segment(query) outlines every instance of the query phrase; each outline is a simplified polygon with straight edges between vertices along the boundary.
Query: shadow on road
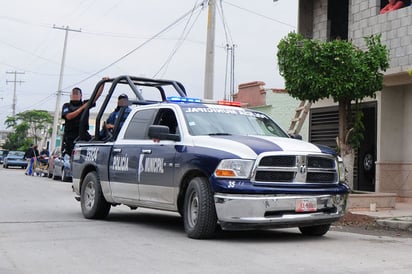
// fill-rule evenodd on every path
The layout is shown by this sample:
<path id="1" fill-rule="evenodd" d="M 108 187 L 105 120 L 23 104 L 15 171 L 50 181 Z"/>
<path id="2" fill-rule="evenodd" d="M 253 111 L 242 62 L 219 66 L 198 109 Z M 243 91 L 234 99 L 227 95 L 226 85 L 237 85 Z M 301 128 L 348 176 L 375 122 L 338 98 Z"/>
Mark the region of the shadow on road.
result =
<path id="1" fill-rule="evenodd" d="M 182 217 L 176 213 L 165 212 L 161 211 L 154 211 L 146 212 L 145 209 L 137 209 L 137 211 L 123 212 L 114 212 L 109 214 L 106 221 L 111 222 L 117 222 L 125 224 L 130 224 L 156 230 L 160 233 L 169 233 L 178 234 L 185 236 L 183 221 Z M 256 242 L 268 242 L 313 241 L 326 240 L 331 239 L 327 234 L 323 237 L 311 237 L 302 235 L 297 228 L 281 229 L 244 230 L 242 231 L 222 231 L 218 225 L 215 236 L 215 237 L 209 240 L 229 241 Z"/>

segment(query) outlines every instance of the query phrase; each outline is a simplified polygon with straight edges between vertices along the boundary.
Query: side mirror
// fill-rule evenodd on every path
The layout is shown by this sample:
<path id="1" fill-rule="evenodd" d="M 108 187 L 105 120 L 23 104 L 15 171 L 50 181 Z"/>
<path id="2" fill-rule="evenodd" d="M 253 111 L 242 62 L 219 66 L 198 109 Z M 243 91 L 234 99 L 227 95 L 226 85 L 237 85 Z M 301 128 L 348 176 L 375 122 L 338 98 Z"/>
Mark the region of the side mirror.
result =
<path id="1" fill-rule="evenodd" d="M 299 134 L 289 134 L 290 137 L 294 139 L 302 140 L 303 139 L 301 135 Z"/>
<path id="2" fill-rule="evenodd" d="M 152 139 L 167 140 L 180 141 L 180 136 L 176 134 L 170 134 L 169 127 L 161 125 L 152 125 L 150 126 L 149 127 L 148 136 Z"/>

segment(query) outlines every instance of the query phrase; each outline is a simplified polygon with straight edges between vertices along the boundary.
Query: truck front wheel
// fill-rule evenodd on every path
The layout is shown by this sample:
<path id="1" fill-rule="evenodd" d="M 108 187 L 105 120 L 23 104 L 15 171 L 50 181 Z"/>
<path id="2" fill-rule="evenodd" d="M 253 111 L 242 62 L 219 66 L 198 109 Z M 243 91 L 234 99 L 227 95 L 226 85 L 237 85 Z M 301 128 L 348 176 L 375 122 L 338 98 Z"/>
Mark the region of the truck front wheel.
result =
<path id="1" fill-rule="evenodd" d="M 102 192 L 100 181 L 97 176 L 96 172 L 91 172 L 86 175 L 81 188 L 81 193 L 80 200 L 82 212 L 85 218 L 92 219 L 104 219 L 108 214 L 110 210 L 111 206 L 105 199 Z"/>
<path id="2" fill-rule="evenodd" d="M 213 236 L 216 230 L 217 224 L 217 218 L 214 204 L 213 195 L 208 182 L 206 178 L 202 177 L 195 177 L 190 182 L 186 191 L 184 206 L 184 215 L 183 213 L 185 232 L 187 233 L 188 237 L 198 239 L 209 238 Z"/>
<path id="3" fill-rule="evenodd" d="M 329 224 L 323 224 L 325 225 L 307 226 L 303 227 L 299 227 L 300 232 L 304 235 L 307 236 L 322 236 L 327 233 L 331 225 Z"/>

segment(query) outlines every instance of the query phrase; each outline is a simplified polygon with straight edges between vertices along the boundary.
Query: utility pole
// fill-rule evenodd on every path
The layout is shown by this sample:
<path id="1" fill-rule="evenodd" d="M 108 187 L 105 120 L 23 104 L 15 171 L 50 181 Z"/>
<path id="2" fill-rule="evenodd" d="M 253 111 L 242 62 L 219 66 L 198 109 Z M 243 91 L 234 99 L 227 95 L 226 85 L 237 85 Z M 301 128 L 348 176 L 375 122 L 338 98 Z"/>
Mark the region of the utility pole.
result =
<path id="1" fill-rule="evenodd" d="M 12 115 L 15 116 L 16 112 L 16 100 L 17 102 L 16 93 L 16 83 L 20 83 L 20 84 L 24 82 L 25 81 L 17 81 L 17 74 L 23 74 L 26 72 L 9 71 L 8 70 L 7 74 L 14 74 L 14 80 L 12 81 L 6 80 L 6 84 L 10 82 L 13 82 L 14 84 L 13 102 L 12 105 Z"/>
<path id="2" fill-rule="evenodd" d="M 205 69 L 204 92 L 204 99 L 213 99 L 214 90 L 214 62 L 215 40 L 215 25 L 216 9 L 216 5 L 215 0 L 208 0 L 208 14 L 207 37 L 206 56 L 205 65 Z"/>
<path id="3" fill-rule="evenodd" d="M 230 101 L 233 101 L 234 97 L 235 89 L 235 76 L 234 78 L 235 72 L 235 51 L 236 45 L 234 44 L 232 44 L 231 49 L 231 60 L 230 65 L 231 63 L 230 76 Z"/>
<path id="4" fill-rule="evenodd" d="M 63 52 L 60 70 L 60 74 L 58 86 L 54 116 L 53 126 L 52 131 L 52 135 L 50 147 L 50 151 L 55 148 L 56 143 L 58 122 L 60 115 L 60 104 L 62 92 L 62 86 L 64 70 L 65 57 L 66 53 L 67 44 L 68 32 L 70 31 L 81 32 L 81 30 L 70 29 L 69 26 L 63 27 L 59 27 L 53 26 L 53 28 L 61 30 L 65 30 L 65 36 L 64 43 Z"/>
<path id="5" fill-rule="evenodd" d="M 226 43 L 226 71 L 225 88 L 225 92 L 224 99 L 226 100 L 233 101 L 235 90 L 234 92 L 235 76 L 234 78 L 235 72 L 234 73 L 235 65 L 235 49 L 236 45 L 234 44 L 230 45 Z M 229 74 L 229 98 L 227 98 L 227 78 Z M 230 66 L 229 68 L 227 67 Z"/>

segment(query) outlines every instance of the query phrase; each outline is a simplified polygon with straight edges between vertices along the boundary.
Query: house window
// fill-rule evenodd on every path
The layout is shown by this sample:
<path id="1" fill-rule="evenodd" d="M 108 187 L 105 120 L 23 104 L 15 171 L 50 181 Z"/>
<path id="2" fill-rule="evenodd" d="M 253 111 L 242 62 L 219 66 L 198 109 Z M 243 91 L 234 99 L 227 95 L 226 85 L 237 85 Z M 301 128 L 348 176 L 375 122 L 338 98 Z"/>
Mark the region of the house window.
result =
<path id="1" fill-rule="evenodd" d="M 349 0 L 341 0 L 337 1 L 329 0 L 328 3 L 328 35 L 329 41 L 339 39 L 344 40 L 348 40 L 348 18 Z"/>

